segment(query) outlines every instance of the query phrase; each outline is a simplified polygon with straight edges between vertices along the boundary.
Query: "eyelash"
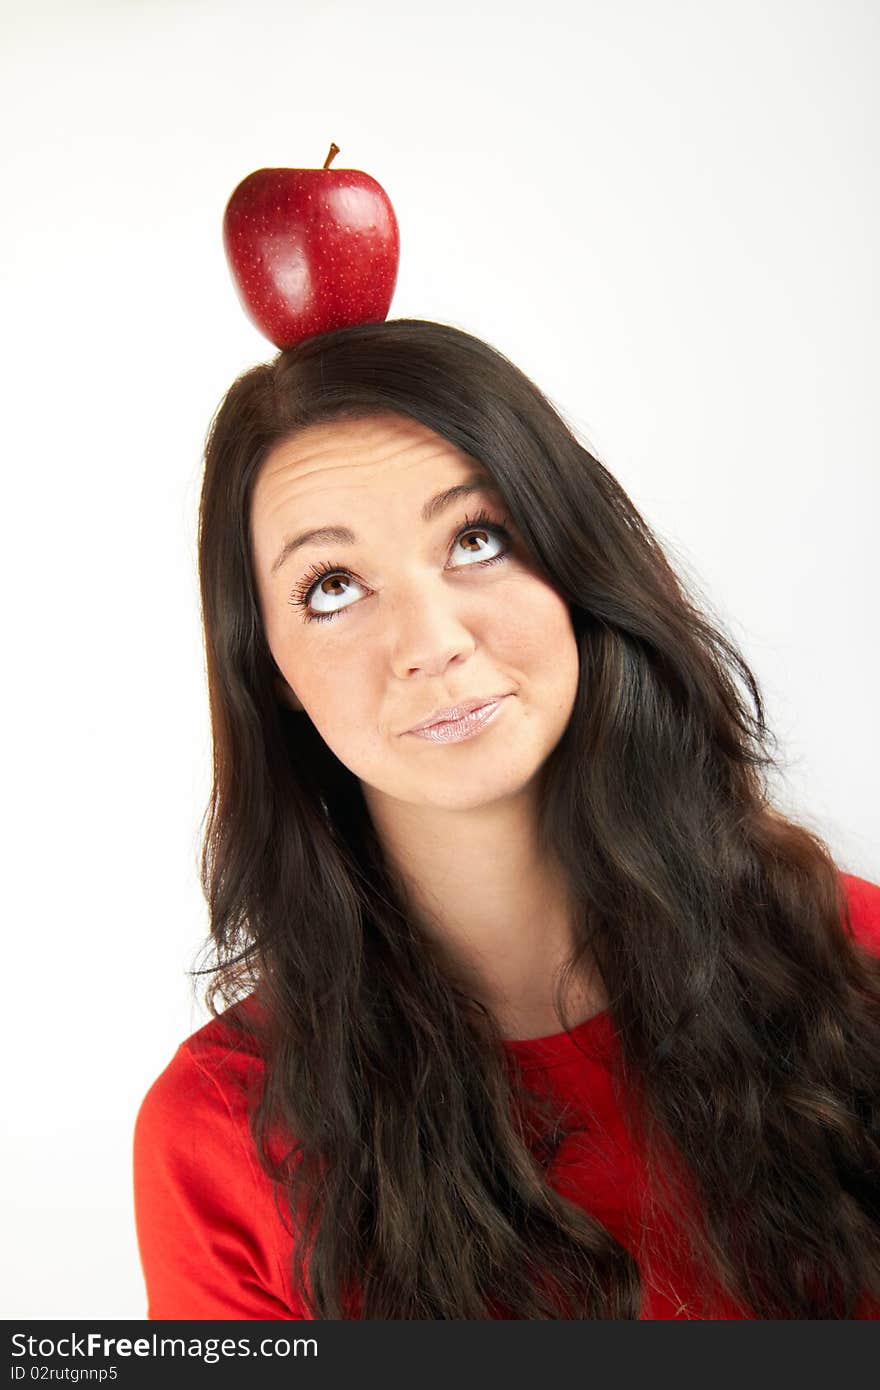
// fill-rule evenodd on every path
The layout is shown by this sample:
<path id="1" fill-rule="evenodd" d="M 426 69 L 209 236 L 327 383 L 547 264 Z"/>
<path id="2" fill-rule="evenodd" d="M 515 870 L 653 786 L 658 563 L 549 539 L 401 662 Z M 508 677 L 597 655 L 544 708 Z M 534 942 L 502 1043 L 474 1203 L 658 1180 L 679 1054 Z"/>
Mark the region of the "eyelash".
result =
<path id="1" fill-rule="evenodd" d="M 329 575 L 337 575 L 355 578 L 348 570 L 326 562 L 313 565 L 290 596 L 290 604 L 302 609 L 303 622 L 324 621 L 337 617 L 355 604 L 326 612 L 313 612 L 309 609 L 310 597 L 320 581 Z M 508 557 L 512 537 L 506 525 L 494 521 L 485 510 L 481 510 L 472 520 L 466 516 L 465 524 L 454 534 L 453 545 L 459 541 L 463 535 L 472 530 L 485 529 L 499 536 L 506 542 L 507 548 L 499 554 L 463 567 L 467 569 L 493 564 Z"/>

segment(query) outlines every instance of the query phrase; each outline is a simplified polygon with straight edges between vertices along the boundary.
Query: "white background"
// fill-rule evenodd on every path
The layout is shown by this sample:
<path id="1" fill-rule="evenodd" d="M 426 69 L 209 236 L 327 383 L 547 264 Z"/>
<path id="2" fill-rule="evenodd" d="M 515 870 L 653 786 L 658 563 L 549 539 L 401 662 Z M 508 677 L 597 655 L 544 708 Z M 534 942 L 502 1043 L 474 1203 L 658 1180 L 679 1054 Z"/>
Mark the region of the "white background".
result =
<path id="1" fill-rule="evenodd" d="M 41 3 L 4 0 L 0 68 L 3 469 L 5 920 L 4 1268 L 0 1314 L 7 1318 L 143 1318 L 146 1309 L 133 1225 L 129 1149 L 138 1102 L 180 1041 L 208 1017 L 188 983 L 208 927 L 196 872 L 200 826 L 209 791 L 209 732 L 197 596 L 195 526 L 204 431 L 234 376 L 275 353 L 240 310 L 223 255 L 220 226 L 227 197 L 247 172 L 268 165 L 321 167 L 332 140 L 341 147 L 334 166 L 365 169 L 388 191 L 401 227 L 400 277 L 388 317 L 436 318 L 486 338 L 528 372 L 615 475 L 738 642 L 758 678 L 787 767 L 780 800 L 828 841 L 843 868 L 880 882 L 877 722 L 877 461 L 880 11 L 869 0 L 579 1 L 300 3 Z"/>

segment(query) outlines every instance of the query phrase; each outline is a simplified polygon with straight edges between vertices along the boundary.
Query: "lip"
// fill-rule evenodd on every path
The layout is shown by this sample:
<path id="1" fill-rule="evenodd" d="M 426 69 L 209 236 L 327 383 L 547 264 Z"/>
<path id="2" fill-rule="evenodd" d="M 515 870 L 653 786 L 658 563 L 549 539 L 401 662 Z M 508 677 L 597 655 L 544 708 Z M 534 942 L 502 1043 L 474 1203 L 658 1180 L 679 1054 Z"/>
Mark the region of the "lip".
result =
<path id="1" fill-rule="evenodd" d="M 441 723 L 448 723 L 460 721 L 473 712 L 505 697 L 496 694 L 488 697 L 479 697 L 461 702 L 455 706 L 435 711 L 428 719 L 410 728 L 405 732 L 412 733 L 420 732 Z"/>
<path id="2" fill-rule="evenodd" d="M 407 731 L 410 735 L 431 741 L 445 743 L 456 743 L 472 737 L 481 731 L 494 719 L 507 697 L 499 696 L 484 702 L 469 702 L 472 707 L 457 719 L 438 720 Z"/>

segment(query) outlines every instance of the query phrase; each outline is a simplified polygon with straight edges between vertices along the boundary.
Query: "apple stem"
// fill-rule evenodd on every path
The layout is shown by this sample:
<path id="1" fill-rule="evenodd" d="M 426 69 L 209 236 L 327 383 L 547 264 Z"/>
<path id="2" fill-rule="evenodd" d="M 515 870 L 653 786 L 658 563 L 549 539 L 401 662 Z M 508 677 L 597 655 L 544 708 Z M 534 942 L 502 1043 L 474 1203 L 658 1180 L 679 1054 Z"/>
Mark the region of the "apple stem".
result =
<path id="1" fill-rule="evenodd" d="M 328 169 L 333 158 L 340 152 L 340 148 L 335 143 L 331 142 L 330 149 L 322 169 Z"/>

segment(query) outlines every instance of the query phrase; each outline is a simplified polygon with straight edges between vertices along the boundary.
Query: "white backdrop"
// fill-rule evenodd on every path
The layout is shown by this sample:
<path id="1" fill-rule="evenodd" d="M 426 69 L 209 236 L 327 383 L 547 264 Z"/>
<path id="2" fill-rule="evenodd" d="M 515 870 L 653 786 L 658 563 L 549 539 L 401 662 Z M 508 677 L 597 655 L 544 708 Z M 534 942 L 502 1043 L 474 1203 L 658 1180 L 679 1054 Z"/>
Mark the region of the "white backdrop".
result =
<path id="1" fill-rule="evenodd" d="M 759 681 L 788 767 L 780 799 L 827 839 L 844 867 L 879 882 L 877 449 L 880 12 L 861 0 L 607 0 L 345 4 L 324 0 L 237 3 L 3 0 L 1 60 L 4 538 L 5 1021 L 3 1318 L 143 1318 L 146 1305 L 134 1234 L 129 1160 L 137 1104 L 180 1041 L 208 1018 L 188 983 L 208 926 L 196 872 L 200 823 L 209 791 L 209 732 L 197 598 L 195 531 L 202 445 L 210 417 L 235 375 L 276 352 L 242 314 L 227 270 L 220 234 L 226 198 L 249 171 L 271 165 L 320 167 L 335 140 L 335 167 L 363 168 L 387 190 L 401 225 L 401 268 L 389 317 L 437 318 L 488 339 L 531 375 L 616 476 L 741 646 Z"/>

